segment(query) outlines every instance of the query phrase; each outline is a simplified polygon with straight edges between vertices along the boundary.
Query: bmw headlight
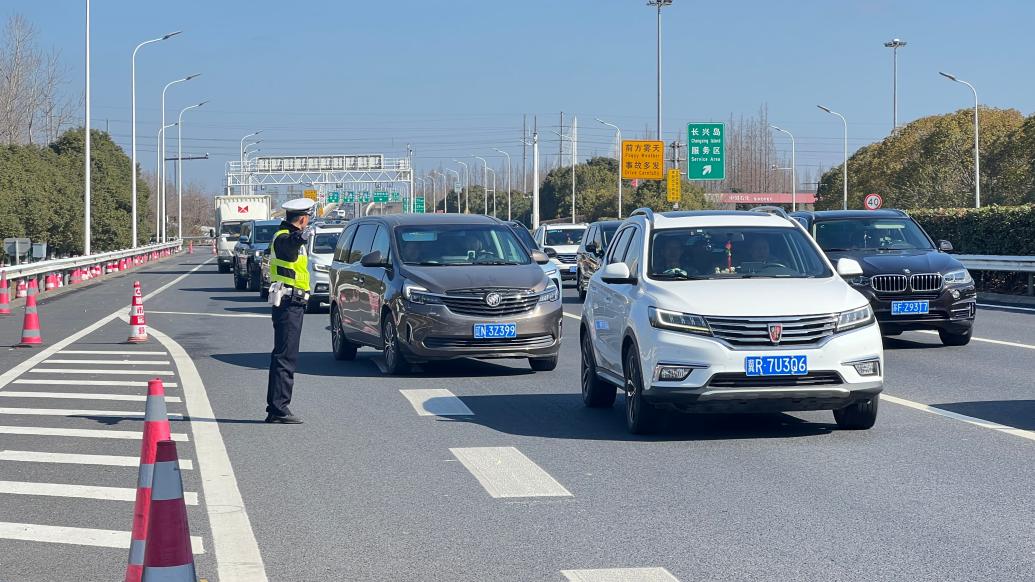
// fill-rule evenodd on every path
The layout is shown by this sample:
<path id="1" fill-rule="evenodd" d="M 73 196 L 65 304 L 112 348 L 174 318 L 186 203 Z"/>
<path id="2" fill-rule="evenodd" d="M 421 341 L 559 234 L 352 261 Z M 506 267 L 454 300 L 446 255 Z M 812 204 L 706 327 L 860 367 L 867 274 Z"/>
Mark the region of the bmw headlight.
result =
<path id="1" fill-rule="evenodd" d="M 683 332 L 704 335 L 711 335 L 711 331 L 705 319 L 701 316 L 697 315 L 665 310 L 654 307 L 648 307 L 649 318 L 652 325 L 657 328 Z"/>
<path id="2" fill-rule="evenodd" d="M 847 282 L 853 285 L 862 286 L 866 287 L 871 285 L 871 277 L 861 275 L 847 279 Z"/>
<path id="3" fill-rule="evenodd" d="M 329 269 L 328 265 L 320 263 L 314 263 L 314 270 L 318 272 L 322 272 L 325 273 L 329 271 Z"/>
<path id="4" fill-rule="evenodd" d="M 838 319 L 836 330 L 838 332 L 846 331 L 867 325 L 874 321 L 873 311 L 869 305 L 856 309 L 840 313 Z"/>
<path id="5" fill-rule="evenodd" d="M 422 287 L 408 283 L 403 285 L 403 295 L 406 300 L 416 304 L 426 305 L 431 304 L 442 304 L 441 298 L 428 292 L 428 290 Z"/>
<path id="6" fill-rule="evenodd" d="M 542 303 L 557 301 L 560 299 L 560 295 L 559 291 L 555 285 L 551 283 L 548 286 L 546 290 L 542 292 L 539 296 L 539 302 Z"/>
<path id="7" fill-rule="evenodd" d="M 946 284 L 968 284 L 973 283 L 973 279 L 968 270 L 966 269 L 962 269 L 946 273 L 943 277 L 943 279 Z"/>

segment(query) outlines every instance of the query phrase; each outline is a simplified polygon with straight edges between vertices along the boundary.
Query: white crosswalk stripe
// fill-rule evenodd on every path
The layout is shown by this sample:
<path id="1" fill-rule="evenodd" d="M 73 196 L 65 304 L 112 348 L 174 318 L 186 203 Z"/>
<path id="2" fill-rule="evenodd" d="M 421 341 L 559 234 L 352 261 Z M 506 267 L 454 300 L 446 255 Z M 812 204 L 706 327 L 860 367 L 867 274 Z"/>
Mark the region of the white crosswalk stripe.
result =
<path id="1" fill-rule="evenodd" d="M 43 463 L 92 465 L 107 466 L 120 466 L 135 467 L 139 466 L 140 457 L 87 454 L 55 453 L 34 451 L 0 450 L 0 461 L 32 462 Z M 187 459 L 179 461 L 180 470 L 193 470 L 193 461 Z"/>
<path id="2" fill-rule="evenodd" d="M 141 440 L 143 435 L 141 431 L 135 431 L 100 429 L 78 429 L 43 427 L 21 426 L 0 426 L 0 434 L 35 436 L 69 437 L 126 440 Z M 189 442 L 189 436 L 184 433 L 171 433 L 171 440 L 178 442 Z"/>
<path id="3" fill-rule="evenodd" d="M 560 573 L 570 582 L 680 582 L 664 568 L 614 568 L 610 569 L 565 570 Z"/>
<path id="4" fill-rule="evenodd" d="M 140 375 L 163 376 L 171 376 L 175 373 L 170 370 L 115 370 L 93 369 L 73 369 L 51 368 L 35 368 L 28 371 L 30 373 L 65 374 L 124 375 Z"/>
<path id="5" fill-rule="evenodd" d="M 58 354 L 94 355 L 102 355 L 143 356 L 153 356 L 157 355 L 164 356 L 168 356 L 168 353 L 163 351 L 122 351 L 100 350 L 62 350 L 58 352 Z"/>
<path id="6" fill-rule="evenodd" d="M 51 392 L 11 391 L 0 391 L 0 397 L 11 398 L 35 398 L 58 399 L 106 400 L 134 402 L 146 402 L 147 395 L 128 395 L 114 394 Z M 165 396 L 166 403 L 178 403 L 182 402 L 179 397 L 175 397 Z"/>
<path id="7" fill-rule="evenodd" d="M 94 386 L 125 387 L 148 387 L 148 381 L 107 380 L 89 380 L 75 379 L 75 385 Z M 13 380 L 12 384 L 51 385 L 56 385 L 69 386 L 69 380 L 65 379 L 50 379 L 29 378 Z M 167 382 L 163 381 L 164 388 L 175 388 L 179 385 L 174 382 Z"/>
<path id="8" fill-rule="evenodd" d="M 475 477 L 490 495 L 495 498 L 528 497 L 571 496 L 570 492 L 545 471 L 514 447 L 472 447 L 470 448 L 450 448 L 451 452 Z"/>
<path id="9" fill-rule="evenodd" d="M 136 495 L 136 489 L 132 488 L 56 483 L 23 482 L 17 481 L 0 481 L 0 494 L 7 494 L 58 497 L 68 497 L 82 499 L 91 499 L 115 501 L 135 501 Z M 183 492 L 186 505 L 197 505 L 199 500 L 196 492 Z"/>
<path id="10" fill-rule="evenodd" d="M 47 359 L 46 364 L 90 364 L 113 365 L 168 365 L 171 363 L 166 360 L 137 360 L 113 359 L 109 360 L 87 359 Z"/>
<path id="11" fill-rule="evenodd" d="M 411 404 L 420 416 L 448 416 L 473 415 L 472 411 L 458 398 L 450 391 L 446 389 L 402 389 L 401 393 Z"/>
<path id="12" fill-rule="evenodd" d="M 77 417 L 109 417 L 132 418 L 143 418 L 144 415 L 143 410 L 139 411 L 114 411 L 79 409 L 52 409 L 0 407 L 0 414 L 17 415 L 54 416 Z M 169 413 L 169 419 L 183 419 L 183 414 Z"/>
<path id="13" fill-rule="evenodd" d="M 18 523 L 0 522 L 0 539 L 5 539 L 49 543 L 53 543 L 86 546 L 128 549 L 130 545 L 130 531 L 124 531 Z M 204 548 L 203 539 L 199 536 L 191 536 L 192 551 L 196 555 L 204 554 Z"/>

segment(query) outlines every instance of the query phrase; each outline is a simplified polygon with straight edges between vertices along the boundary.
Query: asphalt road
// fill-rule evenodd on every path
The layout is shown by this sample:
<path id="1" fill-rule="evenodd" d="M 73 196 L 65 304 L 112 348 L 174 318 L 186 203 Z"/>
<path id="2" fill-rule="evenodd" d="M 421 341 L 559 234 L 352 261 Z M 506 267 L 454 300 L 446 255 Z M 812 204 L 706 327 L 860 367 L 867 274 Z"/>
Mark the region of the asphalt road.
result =
<path id="1" fill-rule="evenodd" d="M 975 341 L 967 347 L 941 347 L 935 334 L 908 333 L 886 342 L 887 385 L 878 423 L 870 432 L 838 431 L 830 413 L 669 417 L 664 432 L 646 438 L 627 435 L 620 396 L 613 410 L 586 410 L 579 397 L 576 319 L 568 317 L 560 367 L 549 373 L 533 373 L 524 361 L 460 361 L 401 377 L 382 375 L 375 351 L 362 349 L 356 362 L 337 362 L 330 356 L 327 313 L 306 315 L 293 408 L 307 422 L 299 427 L 262 424 L 271 327 L 268 307 L 252 293 L 236 292 L 207 256 L 180 256 L 113 281 L 48 301 L 41 308 L 44 340 L 50 345 L 127 306 L 132 278 L 141 279 L 145 293 L 185 276 L 146 302 L 148 324 L 169 338 L 129 348 L 121 344 L 129 325 L 116 318 L 63 348 L 72 351 L 131 350 L 165 352 L 148 358 L 171 360 L 180 346 L 191 362 L 174 362 L 169 379 L 186 387 L 170 389 L 170 412 L 185 412 L 204 397 L 214 413 L 173 422 L 173 431 L 185 433 L 180 456 L 195 465 L 184 473 L 186 491 L 198 492 L 198 505 L 190 507 L 191 530 L 205 548 L 197 557 L 199 574 L 213 580 L 262 580 L 230 565 L 259 560 L 268 580 L 731 580 L 1033 580 L 1035 564 L 1035 310 L 980 309 Z M 52 483 L 134 488 L 135 468 L 5 460 L 4 451 L 134 455 L 139 443 L 125 439 L 0 434 L 0 580 L 112 579 L 122 574 L 125 550 L 55 541 L 13 539 L 11 523 L 128 531 L 131 502 L 5 492 L 3 483 Z M 0 414 L 2 426 L 140 431 L 140 420 L 117 417 L 24 415 L 10 410 Z M 20 384 L 0 379 L 0 390 L 138 394 L 133 390 L 75 384 L 83 378 L 111 379 L 102 364 L 93 374 L 24 371 L 17 378 L 75 378 L 65 386 Z M 0 396 L 0 408 L 133 410 L 141 403 Z M 411 401 L 429 397 L 469 415 L 421 415 Z M 28 360 L 34 351 L 0 349 L 0 373 Z M 20 318 L 0 319 L 0 344 L 17 341 Z M 247 519 L 225 518 L 237 490 Z M 575 316 L 582 308 L 569 288 L 564 309 Z M 222 446 L 230 459 L 226 468 L 212 452 Z M 42 362 L 31 369 L 82 367 Z"/>

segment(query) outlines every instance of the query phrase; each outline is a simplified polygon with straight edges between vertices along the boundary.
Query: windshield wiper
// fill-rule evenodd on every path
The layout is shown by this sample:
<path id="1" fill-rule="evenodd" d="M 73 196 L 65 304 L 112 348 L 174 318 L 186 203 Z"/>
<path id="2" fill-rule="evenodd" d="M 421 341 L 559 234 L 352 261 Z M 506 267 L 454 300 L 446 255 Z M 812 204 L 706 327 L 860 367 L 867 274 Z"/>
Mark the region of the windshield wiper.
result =
<path id="1" fill-rule="evenodd" d="M 440 262 L 434 261 L 421 261 L 419 262 L 405 262 L 404 264 L 408 265 L 425 266 L 442 266 L 445 264 Z"/>
<path id="2" fill-rule="evenodd" d="M 844 248 L 823 248 L 824 252 L 842 252 L 846 251 L 857 250 L 858 249 Z"/>
<path id="3" fill-rule="evenodd" d="M 516 262 L 512 261 L 498 260 L 476 260 L 471 264 L 480 265 L 518 265 L 523 264 Z"/>
<path id="4" fill-rule="evenodd" d="M 677 273 L 651 273 L 650 276 L 657 279 L 667 279 L 690 280 L 705 280 L 710 277 Z"/>

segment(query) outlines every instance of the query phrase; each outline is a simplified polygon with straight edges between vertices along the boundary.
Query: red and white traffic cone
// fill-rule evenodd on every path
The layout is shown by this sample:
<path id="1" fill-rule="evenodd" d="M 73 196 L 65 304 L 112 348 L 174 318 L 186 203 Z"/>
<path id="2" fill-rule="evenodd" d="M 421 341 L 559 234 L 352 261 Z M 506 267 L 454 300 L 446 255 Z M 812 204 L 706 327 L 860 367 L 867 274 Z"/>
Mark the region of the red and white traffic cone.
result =
<path id="1" fill-rule="evenodd" d="M 188 245 L 188 254 L 193 254 L 193 244 L 191 240 Z"/>
<path id="2" fill-rule="evenodd" d="M 16 298 L 25 298 L 27 295 L 27 283 L 25 279 L 19 279 L 16 288 Z"/>
<path id="3" fill-rule="evenodd" d="M 138 281 L 134 283 L 133 293 L 130 310 L 130 334 L 127 340 L 128 343 L 142 343 L 147 341 L 148 337 L 142 298 L 140 282 Z"/>
<path id="4" fill-rule="evenodd" d="M 50 291 L 56 288 L 56 282 L 53 274 L 47 274 L 45 277 L 45 291 Z"/>
<path id="5" fill-rule="evenodd" d="M 130 551 L 124 582 L 140 582 L 142 578 L 152 492 L 155 459 L 158 441 L 170 440 L 170 427 L 164 397 L 164 387 L 160 378 L 149 380 L 148 386 L 138 480 L 131 535 Z"/>
<path id="6" fill-rule="evenodd" d="M 175 442 L 170 439 L 157 442 L 151 494 L 151 499 L 144 555 L 142 582 L 197 582 L 190 539 L 189 527 Z"/>
<path id="7" fill-rule="evenodd" d="M 215 242 L 213 242 L 212 247 L 212 255 L 217 255 L 217 248 Z"/>
<path id="8" fill-rule="evenodd" d="M 9 291 L 6 269 L 0 275 L 0 315 L 10 315 L 11 313 Z"/>
<path id="9" fill-rule="evenodd" d="M 38 291 L 35 279 L 31 279 L 28 288 L 24 310 L 23 329 L 21 342 L 16 347 L 32 347 L 43 344 L 42 343 L 36 300 L 36 296 Z"/>

